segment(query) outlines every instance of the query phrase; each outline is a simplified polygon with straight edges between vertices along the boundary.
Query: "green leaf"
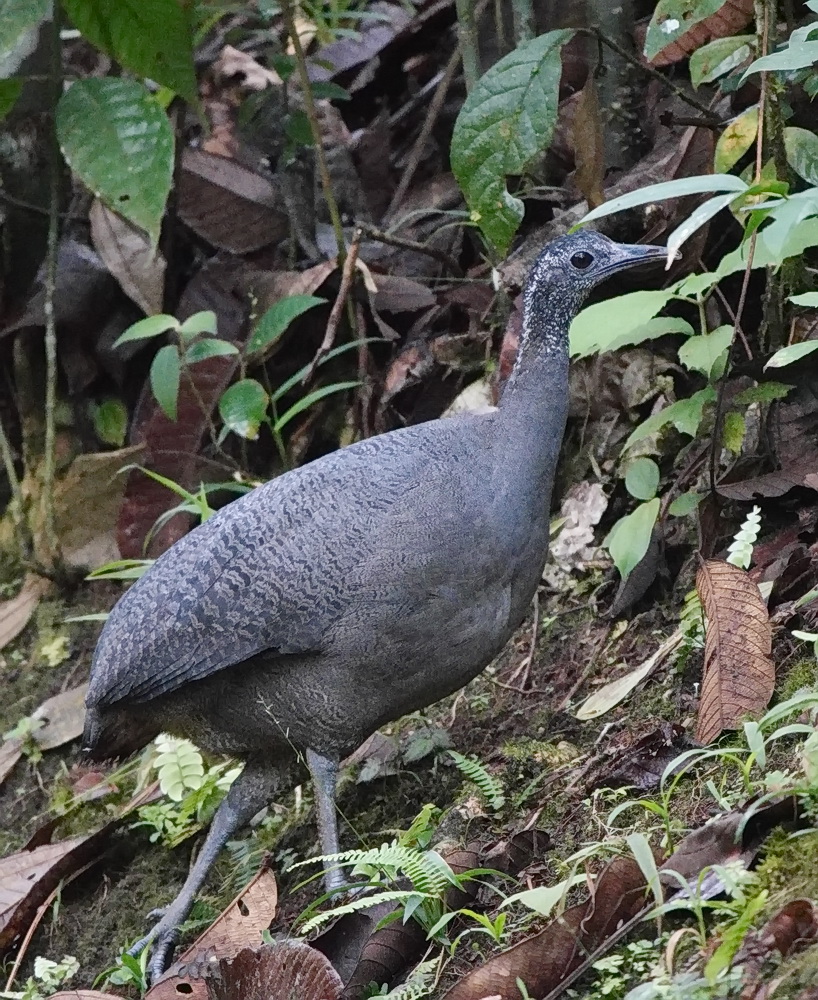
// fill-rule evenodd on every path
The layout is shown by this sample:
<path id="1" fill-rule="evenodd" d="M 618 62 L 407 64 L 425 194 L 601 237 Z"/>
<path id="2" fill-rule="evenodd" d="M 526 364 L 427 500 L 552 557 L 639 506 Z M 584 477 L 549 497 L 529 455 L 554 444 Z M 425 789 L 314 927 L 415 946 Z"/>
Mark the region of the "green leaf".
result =
<path id="1" fill-rule="evenodd" d="M 790 301 L 795 305 L 814 308 L 818 307 L 818 292 L 808 292 L 801 294 L 790 296 Z"/>
<path id="2" fill-rule="evenodd" d="M 692 54 L 689 61 L 689 69 L 692 83 L 695 88 L 704 83 L 710 82 L 732 71 L 752 55 L 755 37 L 750 34 L 730 37 L 720 38 L 706 44 Z"/>
<path id="3" fill-rule="evenodd" d="M 464 194 L 473 219 L 500 256 L 505 254 L 523 215 L 523 203 L 506 190 L 506 176 L 522 174 L 531 159 L 550 144 L 557 116 L 559 80 L 562 73 L 560 47 L 574 35 L 569 29 L 548 32 L 521 45 L 501 59 L 482 76 L 462 107 L 455 124 L 451 145 L 452 170 Z"/>
<path id="4" fill-rule="evenodd" d="M 112 397 L 93 407 L 92 413 L 95 432 L 100 440 L 115 447 L 119 447 L 123 445 L 127 428 L 128 416 L 127 409 L 122 401 Z"/>
<path id="5" fill-rule="evenodd" d="M 180 359 L 176 345 L 167 345 L 159 349 L 153 360 L 150 370 L 150 381 L 153 394 L 160 407 L 169 419 L 175 422 L 177 418 L 177 409 L 180 375 Z"/>
<path id="6" fill-rule="evenodd" d="M 642 330 L 674 296 L 672 288 L 658 291 L 639 291 L 626 294 L 586 307 L 575 318 L 570 329 L 570 352 L 572 356 L 586 357 L 592 354 L 639 342 L 657 334 L 653 332 L 654 327 L 649 334 Z M 674 320 L 667 320 L 667 324 L 673 324 Z M 664 332 L 676 332 L 671 328 Z"/>
<path id="7" fill-rule="evenodd" d="M 131 80 L 107 77 L 77 80 L 59 100 L 56 112 L 56 129 L 63 155 L 71 168 L 85 185 L 110 207 L 147 232 L 153 245 L 157 243 L 162 218 L 172 179 L 174 156 L 173 132 L 165 113 L 142 85 Z"/>
<path id="8" fill-rule="evenodd" d="M 314 98 L 319 99 L 342 101 L 349 101 L 351 98 L 349 91 L 337 84 L 330 81 L 313 81 L 311 86 Z"/>
<path id="9" fill-rule="evenodd" d="M 793 344 L 777 350 L 765 365 L 763 369 L 784 367 L 818 350 L 818 340 L 814 340 Z"/>
<path id="10" fill-rule="evenodd" d="M 613 527 L 603 543 L 608 550 L 621 578 L 625 580 L 646 554 L 649 546 L 651 536 L 660 508 L 660 500 L 656 498 L 638 506 L 632 513 L 620 519 Z"/>
<path id="11" fill-rule="evenodd" d="M 238 348 L 232 343 L 216 338 L 204 338 L 195 342 L 186 349 L 184 357 L 187 364 L 193 364 L 214 357 L 220 356 L 235 355 L 239 353 Z"/>
<path id="12" fill-rule="evenodd" d="M 360 385 L 360 381 L 348 381 L 325 386 L 311 392 L 297 402 L 276 420 L 273 428 L 276 433 L 280 432 L 293 418 L 315 403 L 331 394 L 348 390 Z"/>
<path id="13" fill-rule="evenodd" d="M 25 34 L 37 28 L 48 16 L 52 7 L 52 0 L 0 0 L 0 63 L 3 63 L 15 54 L 19 43 L 22 47 Z"/>
<path id="14" fill-rule="evenodd" d="M 707 334 L 692 336 L 679 349 L 678 355 L 681 363 L 689 370 L 698 371 L 709 379 L 716 363 L 722 355 L 731 345 L 733 337 L 733 326 L 724 325 Z"/>
<path id="15" fill-rule="evenodd" d="M 124 331 L 113 344 L 114 349 L 127 342 L 137 340 L 153 338 L 171 330 L 178 329 L 178 322 L 175 317 L 167 314 L 159 314 L 145 318 L 135 323 Z"/>
<path id="16" fill-rule="evenodd" d="M 19 98 L 22 91 L 24 81 L 20 78 L 9 78 L 0 80 L 0 121 L 6 118 L 13 108 Z"/>
<path id="17" fill-rule="evenodd" d="M 550 916 L 553 910 L 575 885 L 587 884 L 587 877 L 585 873 L 577 873 L 553 886 L 542 886 L 516 893 L 505 898 L 500 905 L 504 907 L 515 903 L 521 903 L 546 918 Z"/>
<path id="18" fill-rule="evenodd" d="M 189 339 L 202 334 L 209 334 L 216 335 L 218 327 L 217 322 L 217 318 L 215 312 L 207 310 L 195 313 L 182 323 L 179 327 L 179 332 L 184 339 Z"/>
<path id="19" fill-rule="evenodd" d="M 675 402 L 649 417 L 633 431 L 623 446 L 623 451 L 636 442 L 656 432 L 669 424 L 673 424 L 677 430 L 694 437 L 701 421 L 704 404 L 715 400 L 717 394 L 711 385 L 689 397 Z"/>
<path id="20" fill-rule="evenodd" d="M 249 341 L 247 351 L 251 354 L 266 350 L 276 343 L 293 321 L 308 310 L 320 305 L 325 305 L 327 300 L 311 295 L 299 295 L 287 296 L 275 303 L 265 311 L 258 321 L 252 336 Z"/>
<path id="21" fill-rule="evenodd" d="M 690 337 L 694 334 L 694 330 L 690 323 L 680 318 L 674 317 L 656 317 L 616 338 L 606 346 L 606 350 L 611 351 L 617 350 L 623 347 L 637 345 L 647 341 L 671 334 L 683 334 Z"/>
<path id="22" fill-rule="evenodd" d="M 746 407 L 754 403 L 767 404 L 778 399 L 785 398 L 792 390 L 794 386 L 776 382 L 764 382 L 737 393 L 731 401 L 734 406 Z"/>
<path id="23" fill-rule="evenodd" d="M 644 53 L 649 61 L 665 48 L 685 35 L 694 25 L 716 13 L 725 4 L 726 0 L 659 0 L 649 24 L 645 40 Z"/>
<path id="24" fill-rule="evenodd" d="M 647 457 L 639 457 L 628 465 L 625 477 L 625 486 L 630 495 L 637 499 L 644 500 L 651 500 L 656 494 L 660 479 L 660 471 L 656 462 Z"/>
<path id="25" fill-rule="evenodd" d="M 786 48 L 755 60 L 742 75 L 741 84 L 752 74 L 764 71 L 790 71 L 810 67 L 818 61 L 818 41 L 795 41 L 791 39 L 790 43 Z M 816 28 L 814 24 L 809 29 Z"/>
<path id="26" fill-rule="evenodd" d="M 735 411 L 730 411 L 725 415 L 722 430 L 722 445 L 732 453 L 736 455 L 740 454 L 744 438 L 746 428 L 744 415 Z"/>
<path id="27" fill-rule="evenodd" d="M 704 495 L 695 491 L 689 491 L 682 494 L 673 500 L 668 509 L 670 514 L 674 516 L 685 516 L 695 511 L 698 505 L 704 497 Z"/>
<path id="28" fill-rule="evenodd" d="M 62 4 L 74 25 L 86 39 L 136 75 L 150 79 L 169 88 L 192 104 L 199 102 L 193 58 L 192 33 L 189 13 L 190 5 L 176 0 L 62 0 Z"/>
<path id="29" fill-rule="evenodd" d="M 693 211 L 669 236 L 667 242 L 668 260 L 674 259 L 681 246 L 697 231 L 705 225 L 719 212 L 743 195 L 727 194 L 714 196 L 697 207 Z"/>
<path id="30" fill-rule="evenodd" d="M 266 415 L 269 398 L 263 386 L 255 379 L 243 379 L 229 387 L 221 397 L 219 404 L 219 412 L 226 429 L 244 438 L 253 440 L 258 437 L 260 426 Z"/>
<path id="31" fill-rule="evenodd" d="M 645 187 L 621 196 L 605 203 L 587 214 L 581 221 L 585 223 L 623 210 L 654 202 L 696 194 L 732 192 L 742 195 L 747 189 L 748 185 L 740 178 L 727 174 L 705 174 L 663 182 Z"/>
<path id="32" fill-rule="evenodd" d="M 172 800 L 178 802 L 182 800 L 187 792 L 201 788 L 204 778 L 204 765 L 200 752 L 189 740 L 163 735 L 156 738 L 158 754 L 154 762 L 154 767 L 157 772 L 161 791 Z"/>
<path id="33" fill-rule="evenodd" d="M 818 185 L 818 137 L 813 132 L 803 128 L 787 127 L 784 131 L 784 142 L 788 163 L 797 174 L 811 185 Z"/>

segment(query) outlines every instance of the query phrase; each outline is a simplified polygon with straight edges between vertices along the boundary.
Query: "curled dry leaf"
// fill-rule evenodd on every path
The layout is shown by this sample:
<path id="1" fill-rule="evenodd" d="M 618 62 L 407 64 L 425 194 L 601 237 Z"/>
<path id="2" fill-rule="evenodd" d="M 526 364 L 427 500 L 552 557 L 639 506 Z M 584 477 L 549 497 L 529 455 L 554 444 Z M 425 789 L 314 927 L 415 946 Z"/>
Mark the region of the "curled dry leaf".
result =
<path id="1" fill-rule="evenodd" d="M 109 208 L 101 200 L 95 199 L 89 214 L 92 240 L 95 248 L 112 275 L 116 278 L 125 294 L 148 315 L 162 312 L 162 307 L 166 263 L 162 254 L 152 246 L 148 234 Z"/>
<path id="2" fill-rule="evenodd" d="M 727 0 L 713 14 L 700 20 L 684 33 L 678 34 L 676 28 L 666 29 L 669 35 L 675 35 L 672 40 L 649 60 L 654 66 L 666 66 L 680 61 L 708 42 L 737 34 L 751 21 L 753 14 L 753 0 Z M 666 23 L 673 24 L 676 18 L 668 14 Z M 689 5 L 678 4 L 679 9 L 690 10 Z"/>
<path id="3" fill-rule="evenodd" d="M 703 744 L 711 743 L 724 729 L 739 728 L 745 716 L 759 714 L 768 704 L 774 690 L 775 670 L 771 656 L 772 632 L 767 609 L 757 586 L 745 571 L 726 562 L 708 560 L 702 564 L 697 574 L 696 587 L 706 615 L 705 662 L 696 738 Z"/>
<path id="4" fill-rule="evenodd" d="M 645 878 L 635 860 L 621 857 L 613 860 L 600 875 L 590 899 L 567 910 L 539 933 L 521 942 L 468 974 L 445 995 L 445 1000 L 479 1000 L 495 996 L 502 1000 L 520 1000 L 520 992 L 514 982 L 519 978 L 525 983 L 531 996 L 543 996 L 558 986 L 568 974 L 589 961 L 588 955 L 596 950 L 625 923 L 637 914 L 645 904 Z"/>
<path id="5" fill-rule="evenodd" d="M 186 950 L 168 971 L 166 975 L 149 993 L 151 1000 L 163 1000 L 189 994 L 188 986 L 193 988 L 195 981 L 207 976 L 207 970 L 220 960 L 235 957 L 242 949 L 260 947 L 262 932 L 268 928 L 275 917 L 277 906 L 277 886 L 274 874 L 265 866 L 225 909 L 212 925 Z"/>
<path id="6" fill-rule="evenodd" d="M 48 581 L 34 574 L 27 574 L 20 591 L 15 597 L 0 603 L 0 650 L 14 640 L 24 629 L 33 615 L 42 596 L 50 585 Z"/>

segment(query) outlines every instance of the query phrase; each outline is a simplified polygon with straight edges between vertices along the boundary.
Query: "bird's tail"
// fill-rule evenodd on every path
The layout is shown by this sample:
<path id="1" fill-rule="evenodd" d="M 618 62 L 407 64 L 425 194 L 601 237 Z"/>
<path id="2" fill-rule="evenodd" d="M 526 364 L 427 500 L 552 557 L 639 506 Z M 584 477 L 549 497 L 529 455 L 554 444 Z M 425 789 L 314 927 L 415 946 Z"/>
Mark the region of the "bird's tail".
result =
<path id="1" fill-rule="evenodd" d="M 86 711 L 81 748 L 82 753 L 92 759 L 96 757 L 99 750 L 103 729 L 101 717 L 99 710 L 95 708 L 87 707 Z"/>

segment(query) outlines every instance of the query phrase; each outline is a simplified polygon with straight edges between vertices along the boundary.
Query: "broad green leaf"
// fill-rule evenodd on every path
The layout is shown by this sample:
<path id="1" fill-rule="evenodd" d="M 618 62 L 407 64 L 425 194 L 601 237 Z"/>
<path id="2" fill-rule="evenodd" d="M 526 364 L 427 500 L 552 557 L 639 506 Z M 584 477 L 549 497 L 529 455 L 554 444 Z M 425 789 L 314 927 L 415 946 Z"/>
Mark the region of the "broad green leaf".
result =
<path id="1" fill-rule="evenodd" d="M 705 174 L 660 183 L 639 189 L 614 199 L 591 211 L 583 218 L 582 224 L 616 212 L 654 202 L 696 194 L 733 192 L 737 194 L 743 194 L 749 186 L 740 178 L 727 174 Z"/>
<path id="2" fill-rule="evenodd" d="M 291 407 L 274 422 L 274 431 L 278 433 L 296 416 L 315 403 L 331 394 L 354 388 L 360 385 L 360 381 L 347 381 L 322 387 L 306 395 Z"/>
<path id="3" fill-rule="evenodd" d="M 265 418 L 269 400 L 266 390 L 259 382 L 253 379 L 243 379 L 229 387 L 221 397 L 219 404 L 219 412 L 226 429 L 246 439 L 256 440 L 262 422 Z"/>
<path id="4" fill-rule="evenodd" d="M 147 232 L 153 244 L 157 243 L 162 218 L 172 179 L 174 155 L 173 132 L 165 113 L 142 85 L 131 80 L 107 77 L 77 80 L 59 100 L 56 112 L 56 129 L 63 155 L 71 168 L 85 185 L 110 207 Z"/>
<path id="5" fill-rule="evenodd" d="M 689 397 L 675 402 L 649 417 L 633 431 L 623 446 L 623 450 L 655 432 L 672 423 L 679 432 L 695 436 L 701 420 L 704 405 L 715 400 L 717 394 L 711 385 Z"/>
<path id="6" fill-rule="evenodd" d="M 656 462 L 647 457 L 639 457 L 628 465 L 625 477 L 625 486 L 630 495 L 637 499 L 644 500 L 654 499 L 660 480 L 660 471 Z"/>
<path id="7" fill-rule="evenodd" d="M 13 108 L 17 101 L 22 91 L 24 81 L 20 78 L 9 78 L 0 80 L 0 121 L 6 118 Z"/>
<path id="8" fill-rule="evenodd" d="M 695 88 L 704 83 L 711 82 L 736 68 L 752 55 L 755 38 L 752 34 L 715 39 L 697 50 L 690 56 L 689 67 L 692 83 Z"/>
<path id="9" fill-rule="evenodd" d="M 505 254 L 523 215 L 523 203 L 506 190 L 506 176 L 522 174 L 531 159 L 550 144 L 557 116 L 559 83 L 562 70 L 560 47 L 574 35 L 571 30 L 557 30 L 546 33 L 523 44 L 501 59 L 482 76 L 462 107 L 455 124 L 451 145 L 451 168 L 464 194 L 472 217 L 500 256 Z"/>
<path id="10" fill-rule="evenodd" d="M 88 41 L 105 52 L 137 76 L 148 78 L 167 87 L 194 105 L 199 100 L 193 58 L 192 33 L 189 13 L 191 5 L 175 0 L 62 0 L 62 4 L 74 25 Z"/>
<path id="11" fill-rule="evenodd" d="M 782 261 L 788 256 L 792 256 L 789 249 L 801 223 L 818 213 L 818 190 L 813 188 L 808 191 L 795 194 L 781 203 L 769 212 L 769 221 L 760 232 L 760 238 L 763 242 L 763 249 L 777 261 Z M 756 252 L 759 248 L 757 243 Z"/>
<path id="12" fill-rule="evenodd" d="M 202 334 L 207 334 L 216 335 L 218 327 L 216 314 L 212 311 L 207 310 L 198 312 L 192 315 L 179 326 L 179 333 L 186 340 Z"/>
<path id="13" fill-rule="evenodd" d="M 692 336 L 679 349 L 678 353 L 680 362 L 688 369 L 701 372 L 706 378 L 710 378 L 714 366 L 721 356 L 731 345 L 734 331 L 732 326 L 726 325 L 718 328 L 707 334 Z"/>
<path id="14" fill-rule="evenodd" d="M 606 350 L 611 351 L 627 346 L 632 346 L 670 334 L 683 334 L 690 337 L 694 334 L 694 330 L 690 323 L 678 317 L 656 317 L 615 339 L 607 345 Z"/>
<path id="15" fill-rule="evenodd" d="M 718 138 L 714 156 L 714 170 L 718 173 L 727 173 L 741 158 L 748 151 L 755 141 L 758 133 L 758 121 L 759 109 L 757 104 L 748 108 L 730 122 Z"/>
<path id="16" fill-rule="evenodd" d="M 100 440 L 115 447 L 119 447 L 123 445 L 127 428 L 128 416 L 127 410 L 123 402 L 119 399 L 113 397 L 102 401 L 99 405 L 94 405 L 92 411 L 95 432 Z"/>
<path id="17" fill-rule="evenodd" d="M 150 382 L 153 394 L 161 409 L 169 419 L 175 422 L 177 418 L 177 409 L 180 378 L 180 359 L 176 345 L 167 345 L 159 349 L 153 360 L 150 371 Z"/>
<path id="18" fill-rule="evenodd" d="M 659 0 L 649 24 L 645 39 L 644 53 L 648 60 L 652 60 L 656 55 L 672 43 L 677 41 L 696 24 L 716 13 L 727 0 Z"/>
<path id="19" fill-rule="evenodd" d="M 764 369 L 785 367 L 818 350 L 818 340 L 814 340 L 793 344 L 776 351 L 764 367 Z"/>
<path id="20" fill-rule="evenodd" d="M 631 513 L 620 519 L 611 530 L 603 544 L 607 549 L 622 579 L 625 580 L 646 554 L 649 546 L 651 536 L 660 508 L 660 500 L 655 498 L 641 504 Z"/>
<path id="21" fill-rule="evenodd" d="M 570 330 L 570 352 L 572 356 L 585 357 L 595 353 L 638 342 L 630 337 L 640 336 L 639 332 L 673 297 L 673 290 L 667 289 L 658 291 L 639 291 L 623 295 L 586 307 L 573 320 Z M 649 339 L 649 333 L 640 339 Z"/>
<path id="22" fill-rule="evenodd" d="M 814 308 L 818 307 L 818 292 L 808 292 L 797 295 L 790 296 L 790 301 L 795 305 Z"/>
<path id="23" fill-rule="evenodd" d="M 573 875 L 563 881 L 551 886 L 542 886 L 516 893 L 504 899 L 500 906 L 504 907 L 516 903 L 520 903 L 544 917 L 549 917 L 554 909 L 575 885 L 587 883 L 587 876 L 583 873 Z"/>
<path id="24" fill-rule="evenodd" d="M 791 71 L 808 67 L 818 62 L 818 41 L 795 41 L 791 39 L 790 43 L 786 48 L 755 60 L 747 69 L 742 76 L 741 81 L 742 83 L 752 74 L 764 71 Z M 815 28 L 816 24 L 810 27 Z"/>
<path id="25" fill-rule="evenodd" d="M 18 45 L 23 46 L 24 36 L 27 32 L 32 32 L 49 16 L 52 6 L 52 0 L 0 0 L 0 63 L 4 63 L 15 55 Z"/>
<path id="26" fill-rule="evenodd" d="M 263 313 L 257 323 L 247 349 L 250 354 L 259 352 L 270 348 L 282 335 L 293 321 L 308 310 L 320 305 L 325 305 L 327 300 L 311 295 L 299 295 L 287 296 L 275 303 Z"/>
<path id="27" fill-rule="evenodd" d="M 818 136 L 813 132 L 803 128 L 787 127 L 784 131 L 784 142 L 788 163 L 797 174 L 811 185 L 818 185 Z"/>
<path id="28" fill-rule="evenodd" d="M 114 348 L 130 341 L 153 338 L 171 330 L 178 329 L 178 322 L 175 317 L 167 314 L 159 314 L 145 318 L 135 323 L 124 331 L 113 344 Z"/>
<path id="29" fill-rule="evenodd" d="M 193 343 L 186 349 L 184 357 L 187 364 L 192 364 L 218 356 L 235 355 L 239 353 L 237 347 L 233 344 L 217 338 L 203 338 Z"/>
<path id="30" fill-rule="evenodd" d="M 668 260 L 674 259 L 681 246 L 699 229 L 710 221 L 716 214 L 742 195 L 730 194 L 714 196 L 695 208 L 688 218 L 675 229 L 668 238 L 667 244 Z"/>
<path id="31" fill-rule="evenodd" d="M 676 516 L 686 516 L 694 511 L 705 495 L 694 491 L 688 491 L 675 498 L 669 506 L 668 510 L 671 515 Z"/>

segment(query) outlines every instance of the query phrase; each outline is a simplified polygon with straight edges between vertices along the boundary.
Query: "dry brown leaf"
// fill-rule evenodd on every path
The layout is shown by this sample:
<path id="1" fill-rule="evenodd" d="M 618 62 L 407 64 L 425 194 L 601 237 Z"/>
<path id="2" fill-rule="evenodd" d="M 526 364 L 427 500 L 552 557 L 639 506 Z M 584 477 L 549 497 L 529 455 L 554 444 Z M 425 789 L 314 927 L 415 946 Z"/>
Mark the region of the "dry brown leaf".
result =
<path id="1" fill-rule="evenodd" d="M 289 224 L 278 189 L 269 179 L 229 158 L 194 149 L 186 149 L 182 155 L 178 194 L 178 209 L 180 217 L 195 232 L 214 246 L 238 254 L 251 252 L 285 238 Z"/>
<path id="2" fill-rule="evenodd" d="M 15 597 L 0 603 L 0 650 L 14 640 L 25 628 L 32 616 L 41 598 L 50 585 L 48 581 L 34 574 L 27 574 L 20 592 Z"/>
<path id="3" fill-rule="evenodd" d="M 597 90 L 593 74 L 589 74 L 581 93 L 576 110 L 573 129 L 576 167 L 575 184 L 588 203 L 589 208 L 593 209 L 602 204 L 605 199 L 603 188 L 605 172 L 604 143 Z"/>
<path id="4" fill-rule="evenodd" d="M 244 950 L 258 948 L 261 944 L 261 934 L 273 921 L 277 907 L 277 884 L 272 872 L 265 866 L 225 909 L 217 919 L 179 958 L 156 985 L 148 993 L 149 1000 L 177 1000 L 182 994 L 193 999 L 209 996 L 207 990 L 202 992 L 203 981 L 216 969 L 221 961 L 231 959 Z"/>
<path id="5" fill-rule="evenodd" d="M 274 70 L 263 66 L 250 55 L 230 45 L 225 45 L 218 58 L 213 65 L 212 70 L 218 77 L 230 79 L 236 77 L 242 77 L 242 86 L 251 91 L 261 91 L 270 86 L 280 86 L 283 82 L 279 74 Z"/>
<path id="6" fill-rule="evenodd" d="M 147 234 L 96 199 L 91 208 L 89 215 L 92 241 L 96 250 L 127 296 L 148 315 L 162 312 L 164 281 L 166 261 L 157 248 L 152 246 Z"/>
<path id="7" fill-rule="evenodd" d="M 745 716 L 758 714 L 766 708 L 774 690 L 775 670 L 771 656 L 772 632 L 767 609 L 757 586 L 744 570 L 718 560 L 709 560 L 702 563 L 697 575 L 696 586 L 706 617 L 705 662 L 696 738 L 702 744 L 709 744 L 725 729 L 739 729 Z"/>
<path id="8" fill-rule="evenodd" d="M 651 59 L 651 63 L 656 66 L 666 66 L 686 58 L 703 45 L 711 41 L 737 34 L 749 23 L 753 15 L 753 0 L 727 0 L 715 13 L 692 26 L 689 30 L 674 40 Z"/>

